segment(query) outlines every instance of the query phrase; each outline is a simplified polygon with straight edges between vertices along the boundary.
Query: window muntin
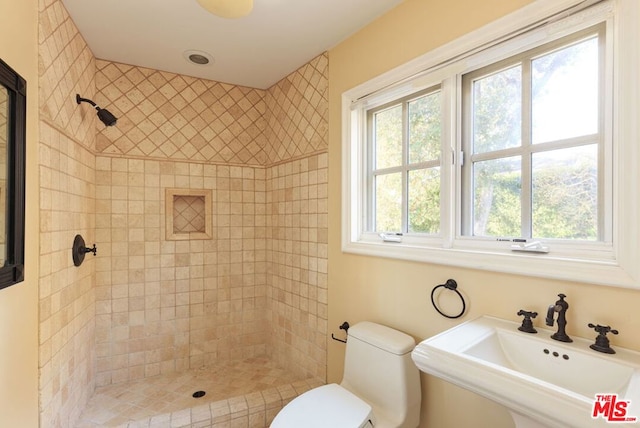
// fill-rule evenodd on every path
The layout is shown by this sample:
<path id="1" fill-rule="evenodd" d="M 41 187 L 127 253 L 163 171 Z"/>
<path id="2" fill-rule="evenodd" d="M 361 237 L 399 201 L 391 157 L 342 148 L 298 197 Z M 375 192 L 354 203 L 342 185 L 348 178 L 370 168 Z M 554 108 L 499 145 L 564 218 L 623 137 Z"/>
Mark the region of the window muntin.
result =
<path id="1" fill-rule="evenodd" d="M 440 166 L 442 138 L 441 131 L 441 94 L 439 88 L 432 88 L 401 100 L 370 110 L 368 114 L 368 121 L 370 130 L 368 139 L 372 154 L 368 173 L 370 209 L 370 232 L 419 233 L 437 235 L 440 231 Z"/>
<path id="2" fill-rule="evenodd" d="M 470 154 L 462 168 L 463 186 L 461 231 L 463 236 L 490 238 L 522 238 L 578 240 L 601 240 L 605 223 L 603 218 L 604 180 L 602 157 L 604 142 L 601 120 L 604 98 L 600 95 L 604 61 L 600 48 L 604 42 L 604 25 L 580 32 L 463 75 L 463 151 Z"/>

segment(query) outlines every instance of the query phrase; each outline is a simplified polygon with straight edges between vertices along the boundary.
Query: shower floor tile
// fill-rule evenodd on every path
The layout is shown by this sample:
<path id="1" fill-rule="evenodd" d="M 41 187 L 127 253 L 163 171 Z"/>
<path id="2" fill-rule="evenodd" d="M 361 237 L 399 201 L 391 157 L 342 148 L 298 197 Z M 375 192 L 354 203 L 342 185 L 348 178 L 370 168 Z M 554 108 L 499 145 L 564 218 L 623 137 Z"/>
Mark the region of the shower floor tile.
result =
<path id="1" fill-rule="evenodd" d="M 76 428 L 113 427 L 129 422 L 190 408 L 216 401 L 260 391 L 295 382 L 301 380 L 285 370 L 277 368 L 268 358 L 259 357 L 238 361 L 224 362 L 198 369 L 194 369 L 184 372 L 167 374 L 120 384 L 111 385 L 97 388 L 82 414 Z M 197 391 L 205 391 L 206 395 L 200 398 L 195 398 L 191 395 Z"/>

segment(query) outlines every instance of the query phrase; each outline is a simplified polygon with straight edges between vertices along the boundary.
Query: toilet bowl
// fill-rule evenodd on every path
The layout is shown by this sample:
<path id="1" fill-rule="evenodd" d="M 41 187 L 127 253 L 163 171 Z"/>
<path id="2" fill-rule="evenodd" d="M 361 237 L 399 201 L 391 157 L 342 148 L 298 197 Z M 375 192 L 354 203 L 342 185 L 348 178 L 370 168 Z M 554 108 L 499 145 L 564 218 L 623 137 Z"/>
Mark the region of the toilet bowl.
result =
<path id="1" fill-rule="evenodd" d="M 411 352 L 415 346 L 415 340 L 406 334 L 382 325 L 370 322 L 362 322 L 350 327 L 346 348 L 344 376 L 341 384 L 329 384 L 308 391 L 293 400 L 278 413 L 271 424 L 271 428 L 414 428 L 419 425 L 421 395 L 419 371 L 411 360 Z"/>

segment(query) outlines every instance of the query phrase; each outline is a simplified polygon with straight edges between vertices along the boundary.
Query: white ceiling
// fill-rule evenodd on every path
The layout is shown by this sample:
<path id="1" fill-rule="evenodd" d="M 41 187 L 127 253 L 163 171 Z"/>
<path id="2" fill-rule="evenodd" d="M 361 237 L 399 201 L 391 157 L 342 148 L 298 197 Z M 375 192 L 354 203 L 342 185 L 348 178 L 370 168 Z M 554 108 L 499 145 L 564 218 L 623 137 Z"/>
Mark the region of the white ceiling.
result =
<path id="1" fill-rule="evenodd" d="M 254 0 L 254 9 L 250 15 L 237 19 L 223 19 L 209 13 L 200 6 L 196 0 L 62 0 L 65 6 L 94 54 L 97 58 L 244 86 L 266 89 L 321 53 L 333 47 L 387 11 L 399 4 L 403 0 Z M 183 53 L 189 50 L 205 51 L 214 58 L 214 62 L 204 66 L 192 64 L 184 58 Z"/>

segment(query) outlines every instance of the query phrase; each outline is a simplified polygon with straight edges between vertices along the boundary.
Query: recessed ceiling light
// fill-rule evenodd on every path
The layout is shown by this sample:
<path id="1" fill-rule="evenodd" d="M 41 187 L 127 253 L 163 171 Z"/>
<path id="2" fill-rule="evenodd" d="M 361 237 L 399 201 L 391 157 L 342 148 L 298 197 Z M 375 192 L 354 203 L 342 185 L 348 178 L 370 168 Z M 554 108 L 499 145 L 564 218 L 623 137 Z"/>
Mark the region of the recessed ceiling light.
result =
<path id="1" fill-rule="evenodd" d="M 195 50 L 188 50 L 183 53 L 183 57 L 189 62 L 193 64 L 203 66 L 212 64 L 214 61 L 213 57 L 209 54 L 207 52 Z"/>

